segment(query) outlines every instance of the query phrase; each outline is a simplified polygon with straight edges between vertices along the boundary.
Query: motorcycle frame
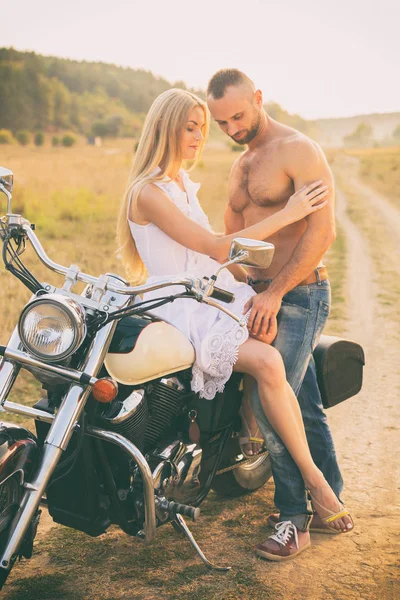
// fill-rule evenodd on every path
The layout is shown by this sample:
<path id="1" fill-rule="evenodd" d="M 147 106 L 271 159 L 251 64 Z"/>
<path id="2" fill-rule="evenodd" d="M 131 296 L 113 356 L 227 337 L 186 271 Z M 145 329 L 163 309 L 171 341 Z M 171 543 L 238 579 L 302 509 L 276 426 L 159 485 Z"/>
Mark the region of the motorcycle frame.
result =
<path id="1" fill-rule="evenodd" d="M 73 432 L 83 411 L 92 386 L 101 367 L 113 336 L 117 320 L 111 320 L 96 333 L 79 371 L 45 363 L 24 352 L 17 326 L 13 332 L 7 346 L 0 348 L 0 352 L 3 356 L 0 363 L 0 410 L 31 417 L 51 424 L 30 482 L 23 482 L 24 492 L 19 508 L 10 526 L 10 534 L 0 560 L 0 568 L 7 570 L 12 567 L 21 543 L 38 508 L 47 485 L 71 438 Z M 51 270 L 65 277 L 64 287 L 59 292 L 73 296 L 71 289 L 79 280 L 92 286 L 91 301 L 85 303 L 85 297 L 80 297 L 82 304 L 92 307 L 95 303 L 100 310 L 112 312 L 130 304 L 134 296 L 165 287 L 180 285 L 191 291 L 194 299 L 218 308 L 239 322 L 238 317 L 206 295 L 198 280 L 191 278 L 169 278 L 150 285 L 130 287 L 117 276 L 103 275 L 97 278 L 84 273 L 73 264 L 68 268 L 53 262 L 47 255 L 28 221 L 17 214 L 8 213 L 3 220 L 9 230 L 13 229 L 29 240 L 40 260 Z M 18 375 L 20 368 L 25 365 L 37 367 L 64 377 L 71 382 L 71 386 L 65 395 L 55 416 L 43 411 L 8 401 L 8 396 Z M 151 472 L 145 457 L 134 444 L 121 435 L 94 427 L 88 427 L 86 433 L 119 446 L 133 459 L 142 474 L 145 518 L 143 536 L 145 542 L 150 543 L 156 536 L 156 516 L 154 486 Z M 243 255 L 239 255 L 228 263 L 240 262 Z M 45 285 L 46 291 L 56 291 L 52 286 Z"/>

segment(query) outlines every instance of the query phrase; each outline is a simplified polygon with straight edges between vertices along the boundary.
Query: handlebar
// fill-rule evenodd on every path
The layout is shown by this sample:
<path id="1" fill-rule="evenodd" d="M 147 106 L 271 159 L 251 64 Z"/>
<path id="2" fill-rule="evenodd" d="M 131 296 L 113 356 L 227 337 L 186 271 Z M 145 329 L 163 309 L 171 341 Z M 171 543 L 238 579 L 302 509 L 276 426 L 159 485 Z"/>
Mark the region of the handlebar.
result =
<path id="1" fill-rule="evenodd" d="M 225 303 L 232 303 L 235 299 L 235 295 L 232 293 L 228 291 L 218 287 L 214 286 L 211 295 L 211 297 L 217 300 L 221 301 Z"/>
<path id="2" fill-rule="evenodd" d="M 218 300 L 227 303 L 233 302 L 235 298 L 234 294 L 220 288 L 214 286 L 212 291 L 209 296 L 205 292 L 199 279 L 190 277 L 178 278 L 166 278 L 155 283 L 138 286 L 119 285 L 112 281 L 105 280 L 104 290 L 124 295 L 138 295 L 167 287 L 179 285 L 183 286 L 190 292 L 197 301 L 206 303 L 217 308 L 227 314 L 243 326 L 245 326 L 245 321 L 215 301 Z M 30 223 L 19 215 L 9 214 L 7 216 L 9 226 L 22 230 L 31 243 L 35 252 L 43 264 L 53 271 L 68 278 L 73 270 L 74 280 L 79 281 L 95 286 L 99 283 L 99 278 L 94 277 L 80 271 L 78 267 L 66 267 L 55 262 L 49 258 L 32 228 Z M 213 276 L 214 281 L 217 276 Z"/>
<path id="3" fill-rule="evenodd" d="M 137 295 L 141 294 L 165 287 L 176 285 L 181 285 L 190 288 L 195 287 L 195 278 L 168 278 L 170 279 L 161 280 L 156 283 L 138 286 L 121 286 L 107 281 L 106 290 L 125 295 Z M 40 260 L 44 264 L 50 269 L 58 274 L 66 276 L 70 269 L 55 262 L 49 258 L 39 241 L 36 235 L 29 225 L 24 224 L 22 227 Z M 76 274 L 76 279 L 85 283 L 95 285 L 98 279 L 79 270 Z"/>

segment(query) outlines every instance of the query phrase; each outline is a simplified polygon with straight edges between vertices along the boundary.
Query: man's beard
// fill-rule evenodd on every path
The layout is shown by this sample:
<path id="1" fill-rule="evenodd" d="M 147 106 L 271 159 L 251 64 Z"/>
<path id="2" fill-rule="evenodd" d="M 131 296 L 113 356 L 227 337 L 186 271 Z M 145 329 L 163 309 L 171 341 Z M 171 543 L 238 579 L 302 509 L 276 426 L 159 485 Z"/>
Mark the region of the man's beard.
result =
<path id="1" fill-rule="evenodd" d="M 236 143 L 240 145 L 245 145 L 251 142 L 255 138 L 259 131 L 261 119 L 260 113 L 257 113 L 254 120 L 251 125 L 245 136 L 237 140 L 232 136 L 230 136 L 232 140 Z"/>

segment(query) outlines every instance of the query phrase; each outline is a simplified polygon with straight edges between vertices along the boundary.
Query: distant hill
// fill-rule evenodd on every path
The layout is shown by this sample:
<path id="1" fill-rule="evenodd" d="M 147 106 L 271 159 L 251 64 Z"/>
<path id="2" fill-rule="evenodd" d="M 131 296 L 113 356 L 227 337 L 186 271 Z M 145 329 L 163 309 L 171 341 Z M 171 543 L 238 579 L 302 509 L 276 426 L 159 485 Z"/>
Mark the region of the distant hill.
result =
<path id="1" fill-rule="evenodd" d="M 109 63 L 79 61 L 39 55 L 32 52 L 21 52 L 11 48 L 0 48 L 0 129 L 8 129 L 15 133 L 22 130 L 34 131 L 41 130 L 49 133 L 69 130 L 86 135 L 115 136 L 138 136 L 146 113 L 154 99 L 162 92 L 172 87 L 186 88 L 184 82 L 170 82 L 164 78 L 155 76 L 151 71 L 119 67 Z M 267 112 L 274 118 L 301 131 L 320 142 L 324 146 L 341 146 L 344 136 L 351 134 L 361 122 L 371 125 L 373 139 L 379 141 L 390 139 L 396 126 L 400 123 L 400 113 L 363 115 L 346 118 L 307 120 L 298 115 L 290 114 L 277 103 L 271 102 L 266 105 Z M 213 138 L 228 141 L 213 122 L 211 131 Z M 191 89 L 196 93 L 204 98 L 204 91 Z"/>
<path id="2" fill-rule="evenodd" d="M 395 129 L 400 123 L 400 112 L 395 113 L 377 113 L 364 115 L 360 115 L 344 118 L 316 119 L 315 124 L 317 128 L 315 137 L 321 145 L 326 147 L 331 146 L 341 146 L 343 142 L 343 138 L 352 134 L 359 125 L 363 123 L 372 127 L 372 139 L 381 143 L 390 142 Z"/>
<path id="3" fill-rule="evenodd" d="M 80 61 L 38 55 L 33 52 L 21 52 L 11 48 L 0 48 L 0 128 L 11 130 L 14 134 L 20 130 L 55 132 L 68 129 L 82 134 L 135 136 L 139 133 L 145 115 L 154 99 L 163 91 L 172 87 L 186 88 L 184 82 L 172 83 L 145 70 L 119 67 L 108 63 Z M 312 136 L 316 133 L 315 123 L 289 113 L 276 103 L 269 103 L 266 108 L 271 116 Z M 214 138 L 227 141 L 216 125 L 212 123 L 211 132 Z M 204 90 L 191 90 L 203 97 Z"/>

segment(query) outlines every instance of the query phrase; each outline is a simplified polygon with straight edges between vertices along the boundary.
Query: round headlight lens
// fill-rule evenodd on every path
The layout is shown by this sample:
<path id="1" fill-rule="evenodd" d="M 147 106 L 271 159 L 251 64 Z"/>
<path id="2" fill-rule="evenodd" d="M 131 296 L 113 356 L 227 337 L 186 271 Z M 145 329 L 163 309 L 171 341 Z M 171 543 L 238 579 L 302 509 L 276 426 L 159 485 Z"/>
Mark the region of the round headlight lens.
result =
<path id="1" fill-rule="evenodd" d="M 57 361 L 67 357 L 77 350 L 86 335 L 84 312 L 81 306 L 70 298 L 54 294 L 34 300 L 25 307 L 20 317 L 19 330 L 21 341 L 28 351 L 39 358 L 49 361 Z"/>

